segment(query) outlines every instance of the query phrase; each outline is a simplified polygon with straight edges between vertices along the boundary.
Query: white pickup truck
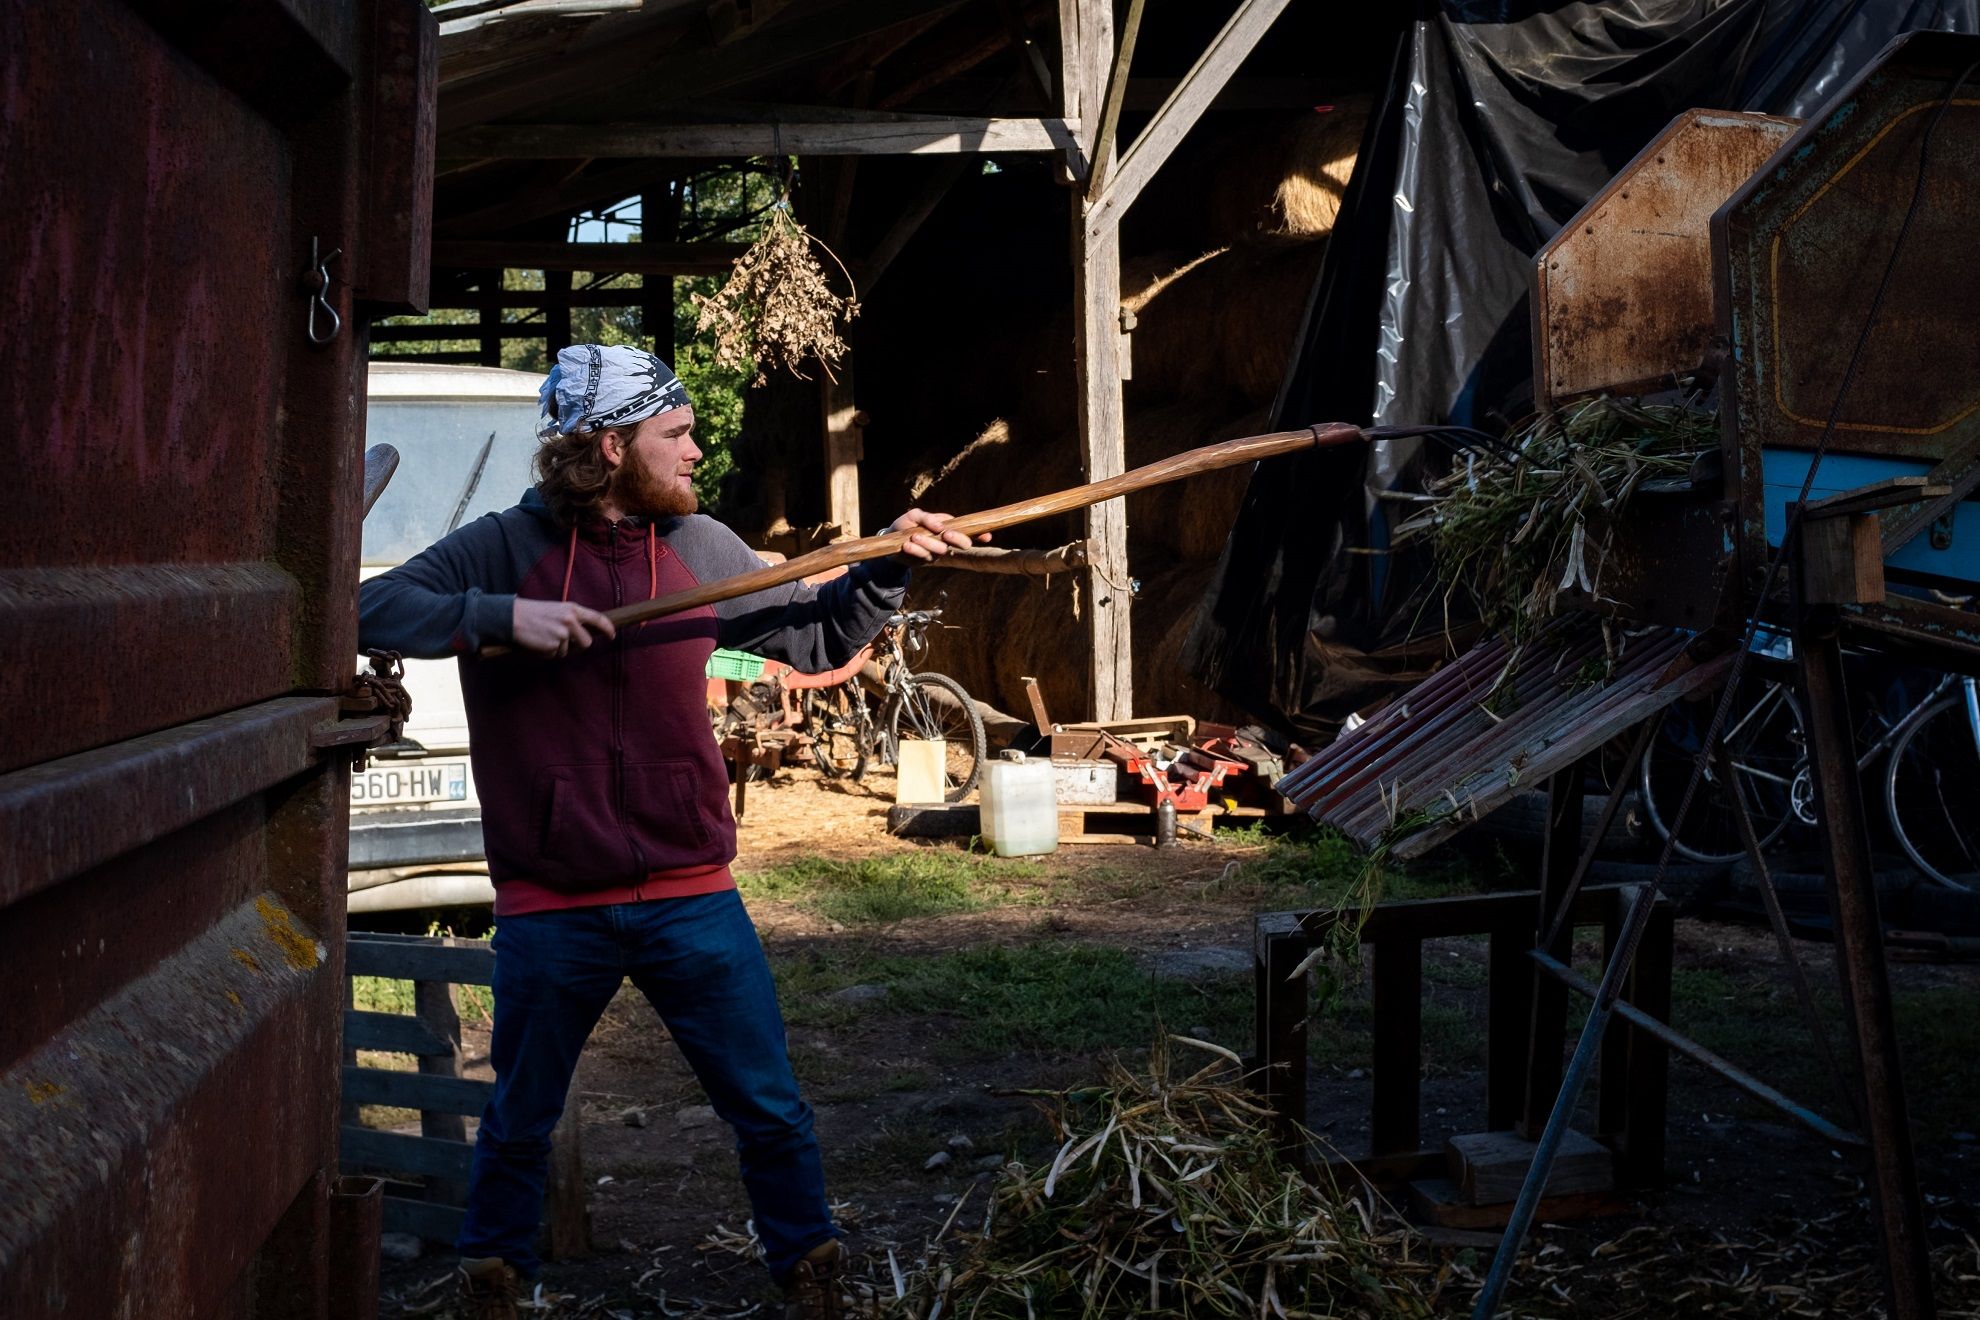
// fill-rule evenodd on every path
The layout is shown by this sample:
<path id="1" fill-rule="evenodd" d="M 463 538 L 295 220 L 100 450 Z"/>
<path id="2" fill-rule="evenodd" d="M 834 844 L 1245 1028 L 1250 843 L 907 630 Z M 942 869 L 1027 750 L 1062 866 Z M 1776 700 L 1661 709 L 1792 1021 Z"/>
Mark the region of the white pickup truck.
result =
<path id="1" fill-rule="evenodd" d="M 399 468 L 363 525 L 361 576 L 368 578 L 402 563 L 465 521 L 513 505 L 531 482 L 540 375 L 476 366 L 376 363 L 369 367 L 367 445 L 384 442 L 400 451 Z M 405 681 L 414 703 L 401 741 L 375 751 L 367 769 L 353 777 L 351 792 L 349 910 L 356 913 L 487 903 L 494 897 L 483 858 L 480 811 L 468 758 L 468 733 L 455 660 L 406 660 Z"/>

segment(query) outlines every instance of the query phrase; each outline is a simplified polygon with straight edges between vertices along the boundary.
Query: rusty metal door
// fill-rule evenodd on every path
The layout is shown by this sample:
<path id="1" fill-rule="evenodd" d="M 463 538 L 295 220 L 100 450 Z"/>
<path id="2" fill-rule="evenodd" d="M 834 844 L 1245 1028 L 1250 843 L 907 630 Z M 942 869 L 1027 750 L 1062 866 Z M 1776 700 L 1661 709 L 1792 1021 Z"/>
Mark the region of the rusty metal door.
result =
<path id="1" fill-rule="evenodd" d="M 247 0 L 216 6 L 167 0 L 0 1 L 0 190 L 9 214 L 0 231 L 0 412 L 6 484 L 0 530 L 0 906 L 0 1317 L 329 1315 L 348 769 L 337 695 L 352 679 L 366 317 L 423 303 L 431 175 L 434 24 L 418 0 Z M 313 245 L 332 279 L 311 323 L 303 277 Z"/>

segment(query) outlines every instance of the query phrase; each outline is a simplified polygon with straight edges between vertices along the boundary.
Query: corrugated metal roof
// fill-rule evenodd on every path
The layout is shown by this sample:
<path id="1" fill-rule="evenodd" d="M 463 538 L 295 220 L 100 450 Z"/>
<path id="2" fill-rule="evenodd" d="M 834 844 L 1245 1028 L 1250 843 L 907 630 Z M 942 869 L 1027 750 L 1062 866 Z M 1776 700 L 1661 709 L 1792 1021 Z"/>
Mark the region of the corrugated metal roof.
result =
<path id="1" fill-rule="evenodd" d="M 1688 694 L 1721 680 L 1735 652 L 1729 650 L 1702 660 L 1690 654 L 1698 637 L 1675 629 L 1656 629 L 1626 637 L 1606 679 L 1590 682 L 1588 670 L 1606 654 L 1599 620 L 1576 614 L 1554 624 L 1513 652 L 1502 639 L 1489 638 L 1282 778 L 1277 790 L 1313 816 L 1371 848 L 1386 841 L 1394 857 L 1418 855 L 1614 737 Z M 1510 701 L 1502 697 L 1495 713 L 1484 706 L 1509 666 Z"/>

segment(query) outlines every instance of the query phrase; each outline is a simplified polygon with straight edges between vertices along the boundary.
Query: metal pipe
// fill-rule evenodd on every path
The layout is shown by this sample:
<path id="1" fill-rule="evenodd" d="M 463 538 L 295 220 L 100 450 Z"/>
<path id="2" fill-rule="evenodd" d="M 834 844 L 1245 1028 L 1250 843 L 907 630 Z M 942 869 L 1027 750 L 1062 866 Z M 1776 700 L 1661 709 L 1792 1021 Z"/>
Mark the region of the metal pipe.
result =
<path id="1" fill-rule="evenodd" d="M 1844 1129 L 1628 1002 L 1617 1000 L 1612 1009 L 1614 1014 L 1761 1101 L 1831 1142 L 1854 1148 L 1863 1146 L 1863 1137 Z M 1594 999 L 1599 989 L 1552 956 L 1536 948 L 1527 955 L 1541 970 L 1580 995 Z"/>
<path id="2" fill-rule="evenodd" d="M 1614 1000 L 1597 993 L 1564 1077 L 1554 1106 L 1539 1141 L 1473 1313 L 1473 1320 L 1492 1320 L 1533 1221 L 1556 1158 L 1588 1077 L 1593 1069 Z M 1654 902 L 1654 892 L 1634 885 L 1629 925 L 1636 925 L 1639 913 L 1646 913 Z M 1615 973 L 1625 951 L 1633 954 L 1634 945 L 1619 945 L 1603 986 Z"/>

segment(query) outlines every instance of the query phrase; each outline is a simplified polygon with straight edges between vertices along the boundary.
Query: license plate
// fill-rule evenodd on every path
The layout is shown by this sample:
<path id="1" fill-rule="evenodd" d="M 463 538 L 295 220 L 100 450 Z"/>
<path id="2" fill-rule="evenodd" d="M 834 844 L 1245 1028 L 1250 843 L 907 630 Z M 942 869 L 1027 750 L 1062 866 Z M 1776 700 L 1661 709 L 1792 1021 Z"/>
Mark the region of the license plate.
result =
<path id="1" fill-rule="evenodd" d="M 459 802 L 467 800 L 468 768 L 465 760 L 409 762 L 403 764 L 377 763 L 352 777 L 351 800 L 353 806 L 399 805 L 441 802 Z"/>

